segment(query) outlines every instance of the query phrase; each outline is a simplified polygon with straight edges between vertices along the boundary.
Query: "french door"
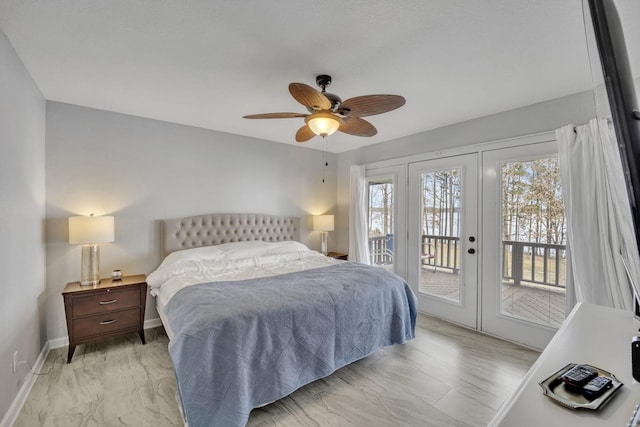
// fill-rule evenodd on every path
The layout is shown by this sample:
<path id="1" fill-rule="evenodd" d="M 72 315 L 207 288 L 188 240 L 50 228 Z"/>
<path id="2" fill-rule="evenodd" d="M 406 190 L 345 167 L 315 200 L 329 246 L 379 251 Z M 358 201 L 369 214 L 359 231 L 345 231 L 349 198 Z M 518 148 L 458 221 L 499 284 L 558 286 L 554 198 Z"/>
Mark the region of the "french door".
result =
<path id="1" fill-rule="evenodd" d="M 367 170 L 366 177 L 367 183 L 368 225 L 367 223 L 370 264 L 384 267 L 389 269 L 406 279 L 406 195 L 406 167 L 402 165 Z"/>
<path id="2" fill-rule="evenodd" d="M 391 269 L 407 280 L 418 297 L 419 311 L 536 348 L 544 348 L 564 319 L 568 309 L 566 296 L 567 278 L 565 235 L 566 227 L 562 202 L 555 140 L 524 145 L 407 163 L 401 165 L 368 170 L 369 245 L 372 263 Z"/>
<path id="3" fill-rule="evenodd" d="M 409 164 L 408 266 L 408 280 L 417 296 L 420 310 L 432 315 L 477 329 L 478 273 L 477 237 L 478 223 L 478 154 L 467 154 Z"/>
<path id="4" fill-rule="evenodd" d="M 567 279 L 566 268 L 565 216 L 559 177 L 556 141 L 483 152 L 482 251 L 482 282 L 481 329 L 489 333 L 536 348 L 544 348 L 564 319 L 567 311 L 566 294 Z"/>

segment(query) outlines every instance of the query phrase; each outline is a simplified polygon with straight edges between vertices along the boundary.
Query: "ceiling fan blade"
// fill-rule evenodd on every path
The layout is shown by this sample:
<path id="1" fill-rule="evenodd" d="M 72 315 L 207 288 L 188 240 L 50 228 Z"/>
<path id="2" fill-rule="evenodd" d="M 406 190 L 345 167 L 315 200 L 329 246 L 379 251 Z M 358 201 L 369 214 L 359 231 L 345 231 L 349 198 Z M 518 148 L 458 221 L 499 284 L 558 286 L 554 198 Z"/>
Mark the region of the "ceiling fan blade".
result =
<path id="1" fill-rule="evenodd" d="M 365 120 L 357 117 L 348 117 L 344 122 L 338 129 L 340 131 L 351 135 L 365 137 L 369 137 L 373 136 L 377 134 L 377 130 L 372 124 Z"/>
<path id="2" fill-rule="evenodd" d="M 330 100 L 317 90 L 303 83 L 291 83 L 289 86 L 289 90 L 292 96 L 301 104 L 314 110 L 329 110 L 332 106 Z"/>
<path id="3" fill-rule="evenodd" d="M 346 100 L 341 104 L 340 111 L 344 115 L 352 117 L 362 117 L 380 114 L 396 109 L 404 105 L 406 101 L 404 97 L 397 95 L 366 95 L 352 98 Z"/>
<path id="4" fill-rule="evenodd" d="M 311 139 L 317 135 L 305 124 L 304 126 L 303 126 L 297 131 L 296 136 L 296 141 L 302 143 L 300 142 L 305 142 Z"/>
<path id="5" fill-rule="evenodd" d="M 282 112 L 280 113 L 266 113 L 262 114 L 246 115 L 242 118 L 251 119 L 265 119 L 286 118 L 292 118 L 305 117 L 309 114 L 298 113 L 286 112 Z"/>

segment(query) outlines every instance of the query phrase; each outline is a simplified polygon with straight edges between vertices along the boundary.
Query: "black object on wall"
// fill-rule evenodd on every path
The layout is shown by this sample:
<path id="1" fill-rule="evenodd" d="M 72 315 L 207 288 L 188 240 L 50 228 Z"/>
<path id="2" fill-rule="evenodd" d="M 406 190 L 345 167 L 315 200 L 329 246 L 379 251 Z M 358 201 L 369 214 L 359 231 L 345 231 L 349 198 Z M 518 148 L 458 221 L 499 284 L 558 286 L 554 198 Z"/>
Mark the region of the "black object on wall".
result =
<path id="1" fill-rule="evenodd" d="M 598 50 L 615 131 L 619 147 L 634 224 L 636 241 L 640 251 L 640 111 L 638 107 L 638 99 L 635 92 L 633 75 L 629 63 L 627 47 L 619 14 L 614 0 L 588 0 Z M 635 310 L 636 317 L 640 318 L 640 308 L 637 302 L 640 297 L 639 284 L 632 283 L 636 299 Z"/>

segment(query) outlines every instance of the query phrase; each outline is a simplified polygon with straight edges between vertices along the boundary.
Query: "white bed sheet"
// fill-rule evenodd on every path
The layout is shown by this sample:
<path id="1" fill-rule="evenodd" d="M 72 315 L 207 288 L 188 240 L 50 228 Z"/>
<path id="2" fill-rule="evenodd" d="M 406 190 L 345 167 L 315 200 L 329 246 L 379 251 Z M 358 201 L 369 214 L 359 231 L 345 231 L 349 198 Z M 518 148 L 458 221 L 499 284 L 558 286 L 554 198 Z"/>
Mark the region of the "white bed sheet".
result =
<path id="1" fill-rule="evenodd" d="M 165 306 L 158 297 L 157 299 L 156 297 L 156 309 L 158 313 L 165 330 L 166 333 L 170 340 L 173 339 L 173 332 L 171 329 L 166 317 L 165 310 Z"/>
<path id="2" fill-rule="evenodd" d="M 164 308 L 175 294 L 185 287 L 203 283 L 222 281 L 233 281 L 272 276 L 322 267 L 343 262 L 323 255 L 297 242 L 279 242 L 275 243 L 259 242 L 240 242 L 212 247 L 209 253 L 204 248 L 182 251 L 169 255 L 158 268 L 147 277 L 147 282 L 151 288 L 151 295 L 157 296 L 157 305 L 163 324 L 167 325 L 163 318 Z"/>

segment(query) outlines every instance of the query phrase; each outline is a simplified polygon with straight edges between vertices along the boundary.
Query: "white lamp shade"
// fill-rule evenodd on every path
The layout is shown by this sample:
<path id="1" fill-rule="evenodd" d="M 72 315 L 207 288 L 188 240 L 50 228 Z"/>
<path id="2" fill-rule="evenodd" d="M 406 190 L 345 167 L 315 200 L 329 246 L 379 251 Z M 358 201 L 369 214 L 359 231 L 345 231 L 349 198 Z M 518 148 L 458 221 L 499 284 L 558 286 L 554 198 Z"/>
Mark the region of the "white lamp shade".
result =
<path id="1" fill-rule="evenodd" d="M 306 119 L 307 124 L 314 134 L 321 136 L 326 136 L 331 135 L 337 131 L 341 124 L 340 119 L 332 114 L 320 112 L 313 114 Z"/>
<path id="2" fill-rule="evenodd" d="M 114 216 L 76 216 L 68 218 L 69 232 L 69 244 L 92 244 L 114 242 Z"/>
<path id="3" fill-rule="evenodd" d="M 334 231 L 334 215 L 320 215 L 313 217 L 313 227 L 314 231 Z"/>

